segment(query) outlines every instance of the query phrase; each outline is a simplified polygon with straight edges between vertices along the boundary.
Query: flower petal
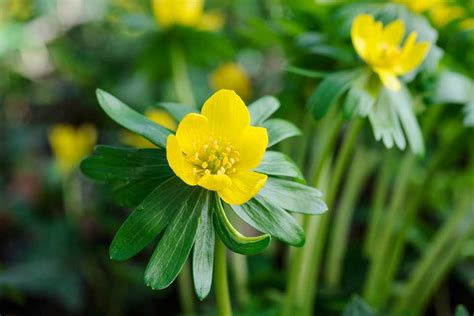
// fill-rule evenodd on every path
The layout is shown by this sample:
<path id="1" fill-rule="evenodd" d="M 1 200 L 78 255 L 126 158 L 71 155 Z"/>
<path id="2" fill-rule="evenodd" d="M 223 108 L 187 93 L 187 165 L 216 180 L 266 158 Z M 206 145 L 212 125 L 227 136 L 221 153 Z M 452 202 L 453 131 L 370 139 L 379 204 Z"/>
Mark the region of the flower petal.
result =
<path id="1" fill-rule="evenodd" d="M 266 128 L 249 126 L 245 130 L 242 136 L 241 143 L 236 147 L 240 154 L 240 160 L 238 164 L 238 168 L 242 170 L 251 169 L 256 168 L 260 163 L 263 158 L 263 156 L 268 145 L 268 137 Z"/>
<path id="2" fill-rule="evenodd" d="M 395 91 L 399 91 L 401 87 L 400 82 L 395 73 L 389 70 L 383 69 L 374 69 L 374 70 L 378 75 L 380 79 L 384 86 L 391 90 Z"/>
<path id="3" fill-rule="evenodd" d="M 384 41 L 385 41 L 389 44 L 397 46 L 399 45 L 401 41 L 405 31 L 405 27 L 404 22 L 400 19 L 396 19 L 398 20 L 393 21 L 387 25 L 384 29 L 382 34 Z"/>
<path id="4" fill-rule="evenodd" d="M 213 137 L 228 140 L 235 144 L 239 142 L 246 127 L 250 125 L 250 115 L 248 110 L 241 98 L 232 90 L 226 90 L 222 89 L 213 94 L 205 103 L 202 109 L 201 113 L 208 118 L 210 131 Z"/>
<path id="5" fill-rule="evenodd" d="M 228 176 L 224 174 L 211 174 L 209 175 L 205 175 L 199 180 L 198 184 L 203 187 L 209 190 L 213 191 L 217 191 L 222 190 L 230 186 L 232 182 L 232 181 L 229 176 Z"/>
<path id="6" fill-rule="evenodd" d="M 176 175 L 187 184 L 193 186 L 198 183 L 193 171 L 193 166 L 184 159 L 183 153 L 178 143 L 178 138 L 174 135 L 169 135 L 167 139 L 167 143 L 166 150 L 167 160 L 171 168 Z"/>
<path id="7" fill-rule="evenodd" d="M 405 53 L 401 55 L 399 63 L 395 68 L 396 74 L 402 75 L 410 72 L 416 68 L 422 63 L 426 56 L 429 50 L 430 46 L 429 42 L 420 42 L 412 45 L 410 51 Z"/>
<path id="8" fill-rule="evenodd" d="M 351 29 L 351 38 L 355 49 L 358 54 L 362 59 L 366 60 L 368 53 L 368 47 L 367 38 L 370 37 L 371 30 L 373 29 L 374 21 L 373 16 L 365 14 L 361 14 L 356 17 L 353 22 Z"/>
<path id="9" fill-rule="evenodd" d="M 194 153 L 196 149 L 195 146 L 199 146 L 209 141 L 210 135 L 208 123 L 208 119 L 204 116 L 199 114 L 191 113 L 186 115 L 180 123 L 177 130 L 176 135 L 179 145 L 179 146 L 186 154 L 190 155 Z"/>
<path id="10" fill-rule="evenodd" d="M 257 194 L 260 190 L 265 184 L 268 176 L 263 174 L 251 171 L 240 171 L 232 176 L 232 184 L 224 189 L 218 191 L 219 196 L 227 203 L 235 205 L 240 205 L 245 203 Z"/>

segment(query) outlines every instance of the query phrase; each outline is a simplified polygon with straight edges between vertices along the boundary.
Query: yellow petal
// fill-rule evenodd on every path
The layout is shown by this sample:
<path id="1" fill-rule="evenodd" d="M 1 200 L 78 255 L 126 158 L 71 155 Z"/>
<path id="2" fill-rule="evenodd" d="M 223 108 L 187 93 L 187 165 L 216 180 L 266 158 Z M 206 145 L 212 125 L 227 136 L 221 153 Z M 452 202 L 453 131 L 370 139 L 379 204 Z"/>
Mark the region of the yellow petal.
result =
<path id="1" fill-rule="evenodd" d="M 429 42 L 419 42 L 421 43 L 416 43 L 412 45 L 410 50 L 401 56 L 398 65 L 396 65 L 395 70 L 397 74 L 402 75 L 410 72 L 421 64 L 425 58 L 429 50 L 430 46 Z"/>
<path id="2" fill-rule="evenodd" d="M 224 89 L 228 89 L 233 90 L 244 100 L 250 99 L 252 93 L 252 89 L 250 77 L 248 75 L 242 67 L 235 63 L 230 62 L 221 65 L 215 70 L 212 73 L 210 77 L 210 83 L 211 87 L 215 90 Z"/>
<path id="3" fill-rule="evenodd" d="M 399 91 L 401 87 L 400 82 L 396 75 L 391 71 L 384 69 L 374 69 L 374 70 L 378 75 L 381 81 L 385 87 L 394 91 Z"/>
<path id="4" fill-rule="evenodd" d="M 167 160 L 171 168 L 176 175 L 187 184 L 193 186 L 197 184 L 197 181 L 193 171 L 194 167 L 189 163 L 185 159 L 182 151 L 178 143 L 177 137 L 173 135 L 169 135 L 167 139 L 167 144 L 166 148 Z"/>
<path id="5" fill-rule="evenodd" d="M 176 122 L 172 116 L 167 112 L 162 110 L 152 109 L 150 109 L 145 112 L 145 116 L 146 116 L 154 122 L 170 130 L 175 131 L 176 129 Z"/>
<path id="6" fill-rule="evenodd" d="M 224 16 L 221 14 L 217 12 L 212 12 L 204 14 L 203 14 L 197 26 L 199 29 L 207 31 L 215 31 L 219 30 L 223 27 L 224 23 Z"/>
<path id="7" fill-rule="evenodd" d="M 229 176 L 228 176 L 224 174 L 211 174 L 209 175 L 205 175 L 199 180 L 198 185 L 199 185 L 209 190 L 213 191 L 217 191 L 222 190 L 228 187 L 232 184 L 232 181 Z"/>
<path id="8" fill-rule="evenodd" d="M 372 30 L 374 24 L 374 20 L 372 16 L 366 14 L 362 14 L 355 17 L 351 29 L 351 38 L 355 49 L 359 56 L 365 60 L 368 55 L 368 45 L 367 40 Z"/>
<path id="9" fill-rule="evenodd" d="M 197 24 L 203 13 L 204 0 L 153 0 L 152 4 L 155 17 L 157 21 L 161 26 L 166 27 L 176 24 L 189 26 L 193 26 Z"/>
<path id="10" fill-rule="evenodd" d="M 401 41 L 405 31 L 405 27 L 403 22 L 400 18 L 390 23 L 384 28 L 383 33 L 382 35 L 384 40 L 389 44 L 398 46 L 399 45 Z"/>
<path id="11" fill-rule="evenodd" d="M 250 115 L 248 110 L 241 98 L 232 90 L 226 90 L 222 89 L 213 94 L 205 103 L 202 109 L 201 113 L 208 118 L 211 135 L 220 139 L 226 139 L 234 144 L 238 144 L 246 127 L 250 125 Z"/>
<path id="12" fill-rule="evenodd" d="M 209 141 L 210 137 L 209 133 L 208 120 L 205 116 L 198 114 L 194 113 L 190 113 L 183 118 L 178 127 L 176 132 L 176 136 L 180 147 L 182 151 L 189 155 L 193 154 L 198 147 L 205 143 Z"/>
<path id="13" fill-rule="evenodd" d="M 238 164 L 238 169 L 252 169 L 257 167 L 260 163 L 263 158 L 263 156 L 268 145 L 268 139 L 267 130 L 262 127 L 258 127 L 248 126 L 244 132 L 241 142 L 237 147 L 240 154 L 240 160 Z"/>
<path id="14" fill-rule="evenodd" d="M 232 176 L 232 184 L 224 189 L 218 191 L 219 196 L 227 203 L 235 205 L 240 205 L 245 203 L 257 194 L 260 190 L 265 184 L 267 179 L 267 175 L 261 174 L 256 172 L 248 171 L 240 171 Z"/>

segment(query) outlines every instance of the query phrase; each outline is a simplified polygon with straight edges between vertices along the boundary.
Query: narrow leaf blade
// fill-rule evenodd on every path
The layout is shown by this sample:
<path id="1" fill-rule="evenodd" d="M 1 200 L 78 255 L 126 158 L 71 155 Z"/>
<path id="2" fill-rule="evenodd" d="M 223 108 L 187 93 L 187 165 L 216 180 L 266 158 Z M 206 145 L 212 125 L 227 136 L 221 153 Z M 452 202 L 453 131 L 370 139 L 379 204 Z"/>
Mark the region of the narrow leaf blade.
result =
<path id="1" fill-rule="evenodd" d="M 301 135 L 301 131 L 297 127 L 291 123 L 282 119 L 269 119 L 261 125 L 266 128 L 268 133 L 269 141 L 268 148 L 288 138 Z"/>
<path id="2" fill-rule="evenodd" d="M 277 111 L 280 106 L 280 102 L 275 97 L 271 96 L 265 96 L 255 101 L 248 106 L 248 109 L 251 115 L 251 125 L 260 125 L 266 120 L 276 111 Z"/>
<path id="3" fill-rule="evenodd" d="M 255 171 L 269 175 L 286 177 L 299 179 L 304 181 L 304 178 L 299 169 L 293 161 L 288 156 L 283 154 L 279 152 L 271 151 L 266 151 L 263 159 L 259 166 L 255 170 Z"/>

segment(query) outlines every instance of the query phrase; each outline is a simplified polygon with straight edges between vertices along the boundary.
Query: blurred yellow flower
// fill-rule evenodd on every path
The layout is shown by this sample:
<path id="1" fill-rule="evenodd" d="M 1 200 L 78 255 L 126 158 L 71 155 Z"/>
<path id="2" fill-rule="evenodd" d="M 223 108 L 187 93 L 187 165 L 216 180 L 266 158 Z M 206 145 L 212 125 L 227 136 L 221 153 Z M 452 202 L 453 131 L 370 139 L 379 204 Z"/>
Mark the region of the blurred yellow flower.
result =
<path id="1" fill-rule="evenodd" d="M 208 14 L 204 13 L 204 0 L 152 0 L 153 11 L 158 24 L 164 27 L 169 27 L 173 25 L 177 25 L 188 26 L 211 31 L 220 29 L 223 24 L 223 20 L 222 16 L 216 13 L 210 13 Z"/>
<path id="2" fill-rule="evenodd" d="M 415 32 L 410 33 L 402 47 L 400 46 L 405 30 L 405 26 L 402 20 L 398 19 L 384 27 L 381 21 L 375 21 L 371 15 L 361 14 L 356 17 L 352 25 L 351 36 L 354 47 L 358 54 L 371 68 L 379 77 L 384 86 L 397 92 L 400 88 L 400 82 L 397 76 L 407 74 L 421 64 L 429 50 L 429 42 L 420 42 L 416 43 L 417 33 Z"/>
<path id="3" fill-rule="evenodd" d="M 75 169 L 82 159 L 91 152 L 96 142 L 97 136 L 96 128 L 92 125 L 88 124 L 84 124 L 77 128 L 69 124 L 57 124 L 52 127 L 48 136 L 57 167 L 62 174 L 66 175 Z"/>
<path id="4" fill-rule="evenodd" d="M 210 84 L 213 90 L 227 89 L 234 90 L 240 96 L 245 100 L 249 100 L 252 96 L 252 88 L 251 81 L 245 70 L 235 63 L 225 63 L 212 72 L 210 78 Z"/>
<path id="5" fill-rule="evenodd" d="M 217 191 L 220 197 L 227 203 L 238 205 L 245 203 L 259 192 L 266 182 L 268 176 L 252 171 L 260 164 L 268 144 L 267 132 L 265 128 L 250 126 L 250 114 L 242 99 L 232 90 L 219 90 L 210 97 L 205 103 L 200 114 L 193 113 L 188 115 L 179 123 L 176 135 L 169 135 L 167 141 L 167 160 L 174 173 L 186 183 L 192 186 L 198 185 L 212 191 Z"/>
<path id="6" fill-rule="evenodd" d="M 397 3 L 403 4 L 407 6 L 411 11 L 418 13 L 422 13 L 427 12 L 433 21 L 433 23 L 439 27 L 442 27 L 455 20 L 465 15 L 465 10 L 461 7 L 453 4 L 448 1 L 444 0 L 393 0 Z"/>
<path id="7" fill-rule="evenodd" d="M 459 25 L 462 30 L 467 30 L 465 31 L 474 30 L 474 18 L 468 18 L 463 20 L 462 20 Z"/>
<path id="8" fill-rule="evenodd" d="M 176 122 L 172 116 L 165 111 L 156 109 L 150 109 L 144 112 L 145 116 L 152 120 L 154 122 L 170 130 L 175 131 L 177 126 Z M 133 147 L 140 148 L 155 148 L 156 146 L 152 143 L 143 137 L 134 133 L 127 131 L 123 131 L 120 136 L 120 139 L 123 143 Z"/>

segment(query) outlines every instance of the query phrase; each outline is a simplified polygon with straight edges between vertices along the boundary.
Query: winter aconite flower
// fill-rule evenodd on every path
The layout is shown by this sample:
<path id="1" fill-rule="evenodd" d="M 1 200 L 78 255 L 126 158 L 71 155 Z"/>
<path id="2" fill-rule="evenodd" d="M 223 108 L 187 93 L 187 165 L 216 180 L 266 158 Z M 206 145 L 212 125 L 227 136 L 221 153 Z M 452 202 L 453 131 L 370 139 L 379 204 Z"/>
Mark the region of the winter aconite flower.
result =
<path id="1" fill-rule="evenodd" d="M 379 21 L 375 21 L 371 15 L 361 14 L 356 17 L 352 25 L 351 34 L 353 45 L 358 54 L 371 68 L 378 76 L 383 84 L 388 88 L 395 91 L 400 90 L 400 80 L 396 77 L 409 73 L 421 64 L 429 50 L 429 42 L 416 42 L 417 32 L 410 33 L 405 41 L 403 46 L 400 45 L 405 32 L 405 26 L 402 20 L 398 19 L 385 26 Z"/>
<path id="2" fill-rule="evenodd" d="M 221 28 L 223 24 L 223 19 L 219 14 L 213 13 L 204 13 L 204 0 L 152 0 L 153 11 L 158 24 L 163 27 L 169 27 L 173 25 L 178 25 L 199 28 L 197 29 L 212 30 L 217 30 Z"/>
<path id="3" fill-rule="evenodd" d="M 193 186 L 198 185 L 212 191 L 217 191 L 222 200 L 230 204 L 241 205 L 256 195 L 266 182 L 268 176 L 251 170 L 260 164 L 268 144 L 267 132 L 265 128 L 250 126 L 250 113 L 241 98 L 232 90 L 219 90 L 205 102 L 200 114 L 190 113 L 180 122 L 175 135 L 168 136 L 167 145 L 167 159 L 171 168 L 179 178 L 189 185 Z"/>
<path id="4" fill-rule="evenodd" d="M 48 135 L 49 141 L 58 169 L 65 175 L 69 174 L 79 163 L 84 157 L 92 151 L 92 149 L 96 142 L 97 134 L 95 127 L 89 124 L 85 124 L 77 128 L 68 124 L 60 124 L 53 126 Z"/>
<path id="5" fill-rule="evenodd" d="M 252 88 L 251 81 L 248 75 L 244 69 L 235 63 L 230 62 L 221 65 L 211 73 L 210 80 L 211 87 L 215 90 L 224 89 L 228 89 L 236 91 L 237 94 L 242 97 L 243 100 L 249 100 L 252 95 Z"/>
<path id="6" fill-rule="evenodd" d="M 145 116 L 154 122 L 172 131 L 175 131 L 177 126 L 176 122 L 170 114 L 163 110 L 155 109 L 150 109 L 144 112 Z M 155 145 L 143 137 L 131 132 L 124 131 L 120 136 L 122 142 L 133 147 L 140 148 L 152 148 L 156 147 Z"/>

